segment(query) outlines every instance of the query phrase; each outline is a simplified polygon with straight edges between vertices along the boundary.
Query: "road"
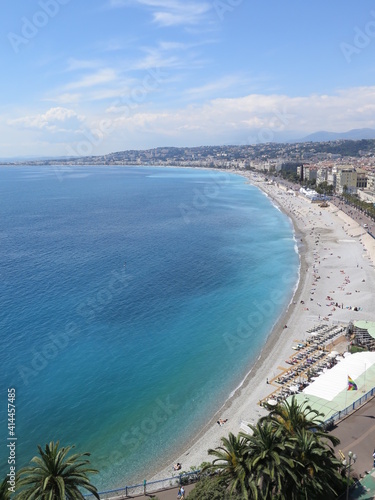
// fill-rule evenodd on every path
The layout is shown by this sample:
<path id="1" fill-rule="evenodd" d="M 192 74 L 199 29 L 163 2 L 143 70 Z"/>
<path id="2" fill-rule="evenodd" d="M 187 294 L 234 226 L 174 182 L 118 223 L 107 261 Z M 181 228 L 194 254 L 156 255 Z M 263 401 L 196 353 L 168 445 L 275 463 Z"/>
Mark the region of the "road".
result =
<path id="1" fill-rule="evenodd" d="M 375 449 L 375 398 L 354 413 L 340 423 L 331 433 L 339 438 L 341 442 L 337 447 L 337 451 L 340 450 L 348 457 L 348 452 L 351 451 L 357 456 L 357 460 L 353 466 L 353 470 L 359 475 L 363 475 L 365 471 L 370 471 L 373 467 L 373 453 Z"/>

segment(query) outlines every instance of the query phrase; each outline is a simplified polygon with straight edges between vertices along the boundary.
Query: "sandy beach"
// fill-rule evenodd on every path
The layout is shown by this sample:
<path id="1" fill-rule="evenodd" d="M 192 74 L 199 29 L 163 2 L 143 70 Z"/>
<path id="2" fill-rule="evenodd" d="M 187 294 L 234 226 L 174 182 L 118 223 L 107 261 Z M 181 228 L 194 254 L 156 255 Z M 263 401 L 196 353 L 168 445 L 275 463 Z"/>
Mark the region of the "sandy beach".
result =
<path id="1" fill-rule="evenodd" d="M 169 463 L 153 479 L 170 477 L 173 469 L 173 463 L 181 462 L 183 471 L 188 471 L 191 466 L 198 466 L 204 461 L 211 461 L 206 450 L 219 446 L 221 436 L 227 436 L 229 432 L 236 434 L 240 431 L 242 420 L 255 424 L 259 417 L 266 414 L 266 410 L 259 405 L 259 401 L 265 398 L 279 387 L 273 380 L 281 371 L 289 366 L 285 362 L 295 351 L 291 348 L 298 340 L 303 341 L 307 339 L 307 330 L 322 323 L 330 325 L 346 324 L 355 320 L 366 320 L 375 321 L 375 311 L 373 299 L 375 295 L 375 240 L 367 234 L 366 230 L 331 203 L 328 208 L 322 208 L 296 193 L 289 192 L 283 187 L 266 183 L 262 177 L 249 173 L 240 173 L 254 185 L 260 188 L 285 213 L 289 216 L 293 223 L 300 256 L 300 279 L 298 287 L 288 308 L 274 327 L 258 360 L 253 367 L 249 367 L 250 371 L 243 383 L 197 435 L 188 448 L 179 450 Z M 217 422 L 219 418 L 228 419 L 222 427 Z"/>

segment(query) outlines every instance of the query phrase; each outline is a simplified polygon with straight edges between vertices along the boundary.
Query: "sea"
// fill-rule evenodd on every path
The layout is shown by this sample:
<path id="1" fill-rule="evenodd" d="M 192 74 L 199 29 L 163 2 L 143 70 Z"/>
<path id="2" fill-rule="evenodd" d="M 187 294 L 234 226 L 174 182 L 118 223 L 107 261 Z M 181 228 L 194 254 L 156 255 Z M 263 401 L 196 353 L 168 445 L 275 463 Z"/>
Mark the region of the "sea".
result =
<path id="1" fill-rule="evenodd" d="M 291 300 L 299 276 L 299 258 L 291 221 L 258 189 L 241 176 L 217 170 L 131 166 L 23 166 L 0 166 L 0 333 L 1 349 L 0 378 L 0 419 L 1 425 L 0 472 L 3 478 L 9 471 L 9 438 L 16 442 L 17 469 L 23 466 L 49 441 L 59 441 L 62 447 L 74 445 L 77 452 L 90 452 L 91 464 L 101 472 L 91 479 L 100 491 L 136 484 L 150 478 L 150 471 L 169 464 L 221 407 L 243 380 L 258 357 L 274 324 Z M 8 390 L 15 389 L 15 412 L 8 428 Z"/>

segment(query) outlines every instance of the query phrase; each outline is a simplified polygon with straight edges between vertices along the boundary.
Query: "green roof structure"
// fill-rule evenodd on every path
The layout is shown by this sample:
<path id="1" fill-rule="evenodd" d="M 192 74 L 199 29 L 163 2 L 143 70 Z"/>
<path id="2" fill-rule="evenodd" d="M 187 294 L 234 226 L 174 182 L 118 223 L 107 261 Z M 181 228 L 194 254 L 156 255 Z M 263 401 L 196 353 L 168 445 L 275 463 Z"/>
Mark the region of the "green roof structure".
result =
<path id="1" fill-rule="evenodd" d="M 313 409 L 318 411 L 324 415 L 323 420 L 327 421 L 337 414 L 349 407 L 348 413 L 359 405 L 359 400 L 375 387 L 375 352 L 364 352 L 350 355 L 344 358 L 333 367 L 321 375 L 300 393 L 295 396 L 299 404 L 306 402 Z M 349 377 L 354 383 L 356 389 L 348 390 L 349 386 Z"/>
<path id="2" fill-rule="evenodd" d="M 352 324 L 357 328 L 363 330 L 367 330 L 370 336 L 375 339 L 375 322 L 373 322 L 361 320 L 362 321 L 356 321 Z"/>

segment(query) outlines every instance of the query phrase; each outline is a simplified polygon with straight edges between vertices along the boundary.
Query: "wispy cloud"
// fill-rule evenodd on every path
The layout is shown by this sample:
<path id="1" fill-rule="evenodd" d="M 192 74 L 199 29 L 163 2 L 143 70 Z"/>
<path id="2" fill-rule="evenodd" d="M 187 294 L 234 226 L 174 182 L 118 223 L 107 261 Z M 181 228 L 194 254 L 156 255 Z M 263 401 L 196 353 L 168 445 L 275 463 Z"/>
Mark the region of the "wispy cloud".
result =
<path id="1" fill-rule="evenodd" d="M 191 25 L 195 25 L 201 23 L 212 9 L 212 4 L 205 2 L 174 0 L 109 0 L 109 6 L 115 8 L 124 7 L 128 7 L 132 5 L 139 5 L 147 7 L 152 13 L 153 21 L 160 26 L 168 27 L 172 26 Z"/>
<path id="2" fill-rule="evenodd" d="M 54 97 L 49 97 L 42 99 L 45 101 L 50 101 L 55 102 L 61 104 L 69 104 L 78 103 L 82 101 L 82 94 L 80 93 L 72 93 L 66 92 L 68 93 L 63 93 L 58 95 Z"/>
<path id="3" fill-rule="evenodd" d="M 198 87 L 194 87 L 186 90 L 186 94 L 194 98 L 202 97 L 227 90 L 237 86 L 243 83 L 243 77 L 235 76 L 225 76 L 214 81 Z"/>
<path id="4" fill-rule="evenodd" d="M 145 47 L 141 48 L 145 56 L 133 64 L 132 69 L 139 70 L 145 70 L 153 68 L 192 68 L 201 67 L 204 63 L 197 54 L 197 51 L 194 50 L 197 44 L 191 43 L 185 43 L 170 41 L 162 41 L 153 47 Z"/>
<path id="5" fill-rule="evenodd" d="M 69 72 L 73 71 L 89 69 L 95 69 L 101 66 L 102 62 L 95 60 L 80 60 L 73 58 L 69 58 L 67 62 L 67 66 L 65 71 Z"/>
<path id="6" fill-rule="evenodd" d="M 99 70 L 96 72 L 82 77 L 78 80 L 65 85 L 65 89 L 68 90 L 76 89 L 87 88 L 109 83 L 114 81 L 117 79 L 117 75 L 116 71 L 110 68 L 105 68 Z"/>

